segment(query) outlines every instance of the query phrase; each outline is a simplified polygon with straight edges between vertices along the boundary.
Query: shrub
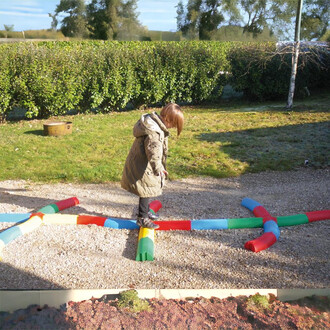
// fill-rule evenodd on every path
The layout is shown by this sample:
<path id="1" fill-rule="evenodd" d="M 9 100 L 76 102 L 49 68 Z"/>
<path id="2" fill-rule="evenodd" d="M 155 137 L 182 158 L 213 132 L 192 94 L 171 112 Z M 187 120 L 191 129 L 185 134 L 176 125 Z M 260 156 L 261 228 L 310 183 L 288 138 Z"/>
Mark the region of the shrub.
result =
<path id="1" fill-rule="evenodd" d="M 19 105 L 27 110 L 26 115 L 28 118 L 39 117 L 47 117 L 53 115 L 61 115 L 74 108 L 78 105 L 82 97 L 83 81 L 83 77 L 81 74 L 81 68 L 79 63 L 82 59 L 78 48 L 74 48 L 62 46 L 61 48 L 54 46 L 56 43 L 47 43 L 43 44 L 33 43 L 27 43 L 22 45 L 18 43 L 13 61 L 15 72 L 13 82 L 12 81 L 15 100 Z"/>
<path id="2" fill-rule="evenodd" d="M 268 297 L 264 295 L 259 295 L 261 294 L 257 293 L 254 295 L 250 296 L 247 300 L 247 306 L 248 308 L 253 310 L 254 309 L 262 310 L 269 309 L 270 305 Z"/>
<path id="3" fill-rule="evenodd" d="M 149 303 L 145 300 L 140 299 L 136 290 L 126 290 L 128 291 L 123 291 L 119 294 L 118 305 L 119 308 L 127 308 L 134 312 L 139 312 L 150 309 Z"/>
<path id="4" fill-rule="evenodd" d="M 10 61 L 8 49 L 8 45 L 1 45 L 0 52 L 0 59 L 1 67 L 0 72 L 1 70 L 0 79 L 0 118 L 6 115 L 10 107 L 12 97 L 11 90 L 11 82 Z"/>
<path id="5" fill-rule="evenodd" d="M 228 74 L 232 75 L 230 82 L 237 91 L 242 91 L 251 99 L 265 100 L 284 97 L 288 92 L 290 72 L 291 54 L 276 54 L 276 45 L 272 43 L 259 44 L 253 43 L 245 44 L 241 43 L 202 41 L 162 42 L 74 41 L 12 43 L 0 46 L 0 110 L 3 114 L 15 105 L 26 109 L 27 118 L 54 116 L 64 114 L 71 110 L 82 112 L 96 110 L 105 112 L 124 109 L 130 104 L 136 108 L 143 105 L 162 104 L 169 102 L 185 102 L 198 103 L 206 101 L 217 101 L 228 81 Z M 296 84 L 298 90 L 306 86 L 318 88 L 326 86 L 330 83 L 328 72 L 324 68 L 329 68 L 330 58 L 329 53 L 302 56 Z M 319 67 L 321 58 L 323 66 Z"/>
<path id="6" fill-rule="evenodd" d="M 269 100 L 282 98 L 288 95 L 291 72 L 291 64 L 292 58 L 291 53 L 278 50 L 275 43 L 265 43 L 259 44 L 253 43 L 245 44 L 241 43 L 234 46 L 228 54 L 231 67 L 231 83 L 236 91 L 243 91 L 246 97 L 253 100 Z M 301 93 L 305 87 L 311 89 L 328 87 L 329 81 L 329 69 L 330 53 L 327 49 L 315 48 L 310 48 L 301 52 L 299 57 L 298 70 L 296 78 L 295 89 L 297 94 Z"/>
<path id="7" fill-rule="evenodd" d="M 6 87 L 10 81 L 9 88 L 12 104 L 16 104 L 26 109 L 26 116 L 30 118 L 37 117 L 45 117 L 63 114 L 72 109 L 82 112 L 97 109 L 104 112 L 123 109 L 130 103 L 137 107 L 144 105 L 170 102 L 198 102 L 218 98 L 225 82 L 220 72 L 228 70 L 228 62 L 226 58 L 226 53 L 229 48 L 228 44 L 195 42 L 119 42 L 115 41 L 107 42 L 95 41 L 57 42 L 41 42 L 23 43 L 8 45 L 9 53 L 8 60 L 11 64 L 11 73 L 4 67 L 0 68 Z M 4 49 L 0 50 L 5 57 Z M 8 107 L 8 98 L 5 103 Z"/>

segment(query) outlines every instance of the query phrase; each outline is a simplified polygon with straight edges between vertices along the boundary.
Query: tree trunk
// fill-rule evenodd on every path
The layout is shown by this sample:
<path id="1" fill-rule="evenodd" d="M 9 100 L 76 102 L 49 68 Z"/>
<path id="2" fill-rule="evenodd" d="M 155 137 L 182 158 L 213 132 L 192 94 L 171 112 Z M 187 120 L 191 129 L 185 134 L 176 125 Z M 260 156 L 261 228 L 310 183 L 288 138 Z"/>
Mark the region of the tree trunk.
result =
<path id="1" fill-rule="evenodd" d="M 294 44 L 294 50 L 292 58 L 292 66 L 289 91 L 287 103 L 286 109 L 291 109 L 293 104 L 293 100 L 295 87 L 295 82 L 297 71 L 298 62 L 300 45 L 300 41 L 296 41 Z"/>
<path id="2" fill-rule="evenodd" d="M 293 99 L 295 87 L 295 82 L 297 70 L 299 54 L 300 46 L 300 31 L 301 19 L 301 15 L 303 4 L 303 0 L 299 0 L 298 3 L 296 18 L 295 33 L 294 46 L 294 50 L 292 56 L 292 67 L 291 74 L 289 91 L 286 109 L 291 109 L 293 104 Z"/>

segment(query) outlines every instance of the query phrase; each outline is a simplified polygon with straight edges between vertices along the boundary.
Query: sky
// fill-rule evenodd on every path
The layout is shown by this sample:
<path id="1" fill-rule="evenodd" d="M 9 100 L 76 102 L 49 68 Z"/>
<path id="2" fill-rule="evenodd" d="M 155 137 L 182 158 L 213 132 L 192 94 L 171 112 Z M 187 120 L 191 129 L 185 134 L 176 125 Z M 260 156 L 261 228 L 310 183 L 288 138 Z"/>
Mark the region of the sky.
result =
<path id="1" fill-rule="evenodd" d="M 4 25 L 14 25 L 14 31 L 50 29 L 52 20 L 47 13 L 54 13 L 56 7 L 60 2 L 60 0 L 0 0 L 0 30 L 4 30 Z M 140 13 L 138 18 L 140 22 L 150 30 L 171 31 L 176 31 L 176 6 L 180 0 L 137 0 L 138 7 L 137 12 Z"/>

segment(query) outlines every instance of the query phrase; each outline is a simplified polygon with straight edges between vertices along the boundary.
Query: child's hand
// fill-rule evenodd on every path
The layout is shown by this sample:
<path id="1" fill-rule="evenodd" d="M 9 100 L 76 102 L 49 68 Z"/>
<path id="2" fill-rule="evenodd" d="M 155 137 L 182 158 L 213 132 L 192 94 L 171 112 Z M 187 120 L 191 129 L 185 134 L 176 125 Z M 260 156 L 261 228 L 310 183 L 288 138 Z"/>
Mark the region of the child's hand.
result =
<path id="1" fill-rule="evenodd" d="M 165 170 L 163 170 L 158 174 L 162 177 L 167 177 L 168 176 L 168 172 Z"/>

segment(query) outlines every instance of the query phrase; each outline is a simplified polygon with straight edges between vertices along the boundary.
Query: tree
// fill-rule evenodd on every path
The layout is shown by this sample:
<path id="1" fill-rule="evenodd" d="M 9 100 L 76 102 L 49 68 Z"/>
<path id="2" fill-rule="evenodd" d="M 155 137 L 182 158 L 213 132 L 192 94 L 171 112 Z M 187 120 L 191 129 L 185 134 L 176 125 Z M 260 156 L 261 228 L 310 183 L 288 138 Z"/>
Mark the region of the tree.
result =
<path id="1" fill-rule="evenodd" d="M 56 30 L 58 24 L 58 22 L 57 18 L 56 13 L 54 14 L 48 13 L 49 17 L 53 18 L 52 19 L 51 28 L 53 31 L 57 31 Z"/>
<path id="2" fill-rule="evenodd" d="M 224 19 L 223 13 L 226 12 L 226 6 L 221 5 L 221 1 L 215 0 L 189 0 L 185 9 L 181 0 L 180 1 L 177 6 L 177 24 L 178 30 L 191 39 L 195 39 L 196 38 L 209 40 L 213 31 L 217 30 L 220 24 Z"/>
<path id="3" fill-rule="evenodd" d="M 124 1 L 118 0 L 92 0 L 87 6 L 87 16 L 93 38 L 108 40 L 106 39 L 114 40 L 118 38 L 120 32 L 123 34 L 126 29 L 126 34 L 131 32 L 141 27 L 140 23 L 138 22 L 136 10 L 137 6 L 137 0 L 128 0 Z"/>
<path id="4" fill-rule="evenodd" d="M 65 36 L 83 38 L 89 36 L 88 24 L 86 16 L 86 8 L 84 0 L 61 0 L 59 5 L 57 5 L 55 12 L 55 17 L 61 13 L 65 13 L 66 15 L 62 20 L 61 26 L 61 30 Z"/>
<path id="5" fill-rule="evenodd" d="M 9 37 L 8 36 L 8 33 L 7 32 L 11 32 L 14 31 L 14 25 L 8 25 L 4 24 L 4 26 L 5 32 L 6 30 L 5 38 Z"/>
<path id="6" fill-rule="evenodd" d="M 136 0 L 129 0 L 121 4 L 119 8 L 118 13 L 120 18 L 119 22 L 119 26 L 118 39 L 123 40 L 139 40 L 141 34 L 145 34 L 145 28 L 141 24 L 138 19 L 137 6 Z"/>
<path id="7" fill-rule="evenodd" d="M 87 15 L 88 19 L 91 29 L 92 37 L 96 39 L 102 39 L 104 40 L 111 39 L 109 40 L 116 39 L 118 31 L 118 8 L 120 4 L 120 0 L 92 0 L 90 4 L 87 7 Z"/>
<path id="8" fill-rule="evenodd" d="M 285 34 L 287 31 L 286 26 L 291 20 L 294 14 L 295 4 L 296 0 L 278 0 L 266 1 L 240 0 L 240 14 L 238 17 L 243 26 L 245 32 L 251 32 L 255 36 L 261 33 L 265 28 L 269 28 L 271 31 L 279 36 Z"/>
<path id="9" fill-rule="evenodd" d="M 300 44 L 300 37 L 301 21 L 303 2 L 303 0 L 298 0 L 298 4 L 296 17 L 295 34 L 294 47 L 294 51 L 292 55 L 292 67 L 291 74 L 289 91 L 287 104 L 286 108 L 291 110 L 293 103 L 293 99 L 295 87 L 295 81 L 297 70 L 299 54 Z"/>
<path id="10" fill-rule="evenodd" d="M 301 38 L 305 40 L 319 40 L 326 34 L 329 27 L 330 15 L 330 4 L 329 0 L 305 0 L 304 9 L 302 14 L 301 33 Z"/>
<path id="11" fill-rule="evenodd" d="M 5 31 L 10 32 L 14 31 L 14 25 L 8 25 L 4 24 L 4 27 Z"/>
<path id="12" fill-rule="evenodd" d="M 233 25 L 240 26 L 244 28 L 243 32 L 252 32 L 255 36 L 261 33 L 266 27 L 272 32 L 283 33 L 283 27 L 286 26 L 283 22 L 290 22 L 293 16 L 295 5 L 294 7 L 295 0 L 261 0 L 189 0 L 185 8 L 181 0 L 177 7 L 177 22 L 178 30 L 182 31 L 185 35 L 193 34 L 197 35 L 202 39 L 210 39 L 211 34 L 223 25 Z"/>

